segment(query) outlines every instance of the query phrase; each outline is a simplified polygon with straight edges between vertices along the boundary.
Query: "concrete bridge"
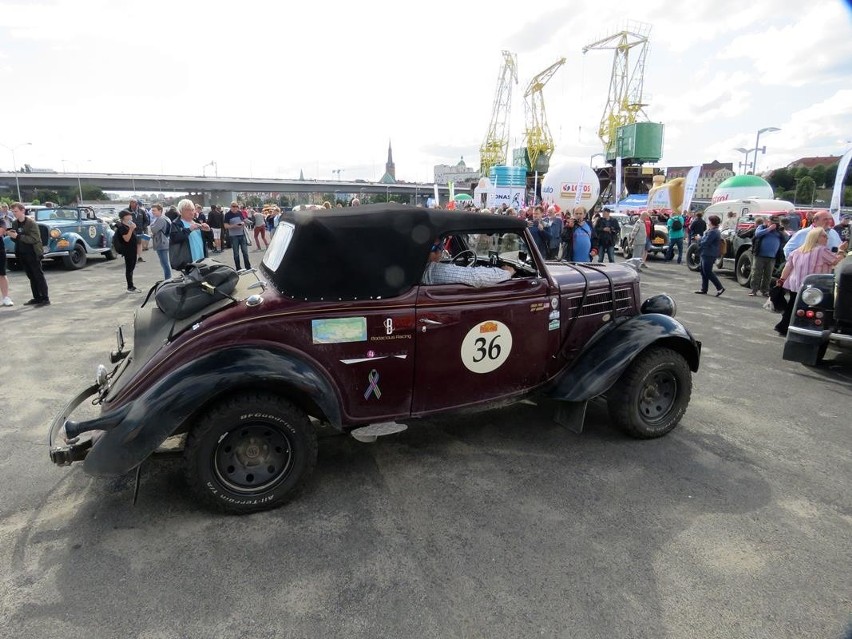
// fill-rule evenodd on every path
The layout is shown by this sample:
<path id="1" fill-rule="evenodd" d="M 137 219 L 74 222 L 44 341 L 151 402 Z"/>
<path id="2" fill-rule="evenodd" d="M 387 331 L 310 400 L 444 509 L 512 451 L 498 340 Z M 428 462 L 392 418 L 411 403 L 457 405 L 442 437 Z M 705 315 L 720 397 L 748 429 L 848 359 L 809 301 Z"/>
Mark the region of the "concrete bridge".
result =
<path id="1" fill-rule="evenodd" d="M 405 183 L 387 184 L 363 181 L 297 180 L 262 178 L 222 177 L 114 173 L 0 172 L 0 192 L 6 191 L 14 198 L 17 194 L 16 179 L 22 190 L 39 189 L 53 189 L 83 185 L 95 186 L 107 191 L 152 192 L 182 192 L 203 194 L 205 203 L 223 204 L 231 201 L 235 193 L 241 192 L 306 193 L 336 193 L 358 197 L 371 194 L 410 195 L 413 203 L 423 204 L 427 198 L 433 196 L 434 186 L 428 183 Z M 439 193 L 444 201 L 449 195 L 447 186 L 439 186 Z"/>

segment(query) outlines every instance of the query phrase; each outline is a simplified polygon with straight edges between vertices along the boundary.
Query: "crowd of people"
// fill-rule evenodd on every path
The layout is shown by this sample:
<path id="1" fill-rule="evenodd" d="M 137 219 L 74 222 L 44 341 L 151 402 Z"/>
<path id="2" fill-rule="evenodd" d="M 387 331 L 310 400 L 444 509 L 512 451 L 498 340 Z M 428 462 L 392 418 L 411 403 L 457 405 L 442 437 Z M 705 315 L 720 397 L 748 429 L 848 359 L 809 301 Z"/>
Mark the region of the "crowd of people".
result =
<path id="1" fill-rule="evenodd" d="M 282 218 L 282 209 L 271 203 L 258 210 L 235 201 L 225 211 L 216 204 L 207 210 L 187 198 L 166 209 L 157 202 L 146 209 L 135 199 L 131 199 L 127 208 L 120 212 L 112 247 L 124 258 L 126 292 L 139 293 L 133 278 L 137 263 L 144 261 L 143 251 L 150 246 L 156 255 L 165 279 L 171 279 L 173 272 L 182 270 L 188 263 L 231 248 L 236 270 L 252 268 L 248 246 L 263 251 Z M 852 229 L 852 216 L 846 215 L 836 227 L 832 216 L 825 210 L 804 215 L 794 211 L 786 216 L 756 217 L 752 243 L 753 267 L 749 297 L 770 297 L 781 318 L 774 329 L 785 336 L 798 289 L 806 275 L 829 272 L 845 257 Z M 609 207 L 596 208 L 590 216 L 585 206 L 576 206 L 569 213 L 554 205 L 534 205 L 517 210 L 505 204 L 494 208 L 465 205 L 464 210 L 524 218 L 539 252 L 548 260 L 615 262 L 614 253 L 622 235 L 622 228 Z M 682 215 L 643 210 L 627 234 L 634 257 L 641 259 L 640 268 L 646 268 L 655 224 L 665 224 L 669 238 L 663 261 L 682 262 L 686 244 L 698 244 L 701 284 L 697 294 L 708 294 L 711 283 L 719 297 L 726 290 L 713 270 L 723 253 L 723 231 L 737 228 L 737 218 L 732 212 L 723 221 L 718 215 Z M 10 206 L 0 203 L 0 305 L 12 306 L 6 274 L 5 234 L 14 242 L 16 258 L 30 282 L 32 297 L 25 305 L 49 306 L 48 286 L 41 266 L 43 247 L 37 224 L 26 213 L 26 205 L 16 202 Z M 773 286 L 772 273 L 777 261 L 787 261 L 783 272 Z M 329 202 L 308 207 L 327 210 L 334 208 Z M 349 206 L 360 206 L 356 198 Z"/>

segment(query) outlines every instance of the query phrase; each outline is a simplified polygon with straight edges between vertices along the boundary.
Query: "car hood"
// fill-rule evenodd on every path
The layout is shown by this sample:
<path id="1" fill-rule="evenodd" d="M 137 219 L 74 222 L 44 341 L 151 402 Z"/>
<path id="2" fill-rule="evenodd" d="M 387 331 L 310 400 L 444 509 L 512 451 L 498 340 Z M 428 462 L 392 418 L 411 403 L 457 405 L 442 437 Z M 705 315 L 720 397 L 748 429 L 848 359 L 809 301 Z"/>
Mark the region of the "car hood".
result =
<path id="1" fill-rule="evenodd" d="M 632 268 L 619 264 L 598 263 L 594 264 L 569 263 L 549 264 L 548 270 L 562 292 L 572 292 L 585 285 L 587 280 L 591 287 L 608 286 L 610 278 L 615 286 L 631 285 L 638 282 L 638 273 Z"/>

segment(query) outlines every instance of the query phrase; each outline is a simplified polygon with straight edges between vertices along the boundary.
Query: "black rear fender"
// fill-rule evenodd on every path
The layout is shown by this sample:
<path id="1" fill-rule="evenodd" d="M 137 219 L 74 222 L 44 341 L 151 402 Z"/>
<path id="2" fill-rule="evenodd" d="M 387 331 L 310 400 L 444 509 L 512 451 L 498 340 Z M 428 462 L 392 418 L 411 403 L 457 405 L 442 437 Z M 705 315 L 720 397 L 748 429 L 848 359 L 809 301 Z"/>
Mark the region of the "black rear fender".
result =
<path id="1" fill-rule="evenodd" d="M 92 474 L 121 474 L 130 470 L 144 460 L 170 436 L 186 431 L 196 417 L 218 401 L 244 390 L 265 390 L 284 397 L 306 412 L 326 421 L 337 429 L 341 429 L 341 413 L 338 395 L 330 380 L 308 361 L 290 353 L 244 347 L 211 353 L 178 369 L 151 386 L 141 397 L 118 409 L 116 413 L 126 413 L 97 442 L 85 459 L 86 471 Z M 78 433 L 93 429 L 84 422 L 78 425 Z M 108 417 L 108 412 L 96 420 L 102 424 Z"/>

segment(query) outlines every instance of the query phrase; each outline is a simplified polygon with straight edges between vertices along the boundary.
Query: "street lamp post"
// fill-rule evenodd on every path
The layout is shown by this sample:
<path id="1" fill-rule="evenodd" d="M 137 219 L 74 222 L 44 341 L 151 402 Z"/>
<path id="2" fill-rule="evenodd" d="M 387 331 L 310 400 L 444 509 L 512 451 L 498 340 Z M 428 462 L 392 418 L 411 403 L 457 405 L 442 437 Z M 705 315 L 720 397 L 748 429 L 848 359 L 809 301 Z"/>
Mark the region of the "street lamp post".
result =
<path id="1" fill-rule="evenodd" d="M 772 127 L 767 127 L 758 130 L 754 149 L 754 155 L 752 165 L 754 175 L 758 174 L 757 173 L 757 167 L 756 163 L 757 159 L 758 151 L 762 151 L 765 155 L 766 148 L 765 145 L 762 149 L 759 146 L 759 142 L 761 134 L 766 133 L 776 132 L 781 130 L 780 128 Z"/>
<path id="2" fill-rule="evenodd" d="M 748 173 L 749 166 L 748 159 L 749 154 L 751 151 L 751 149 L 746 149 L 742 147 L 739 147 L 733 150 L 745 154 L 744 161 L 739 163 L 740 168 L 745 167 L 745 172 Z"/>
<path id="3" fill-rule="evenodd" d="M 11 152 L 12 159 L 13 163 L 13 170 L 15 173 L 15 178 L 18 200 L 21 201 L 21 193 L 19 183 L 17 164 L 16 162 L 15 153 L 16 150 L 25 146 L 30 146 L 33 144 L 31 142 L 27 142 L 18 145 L 14 147 L 10 147 L 3 144 L 0 144 L 3 148 L 5 148 Z"/>

